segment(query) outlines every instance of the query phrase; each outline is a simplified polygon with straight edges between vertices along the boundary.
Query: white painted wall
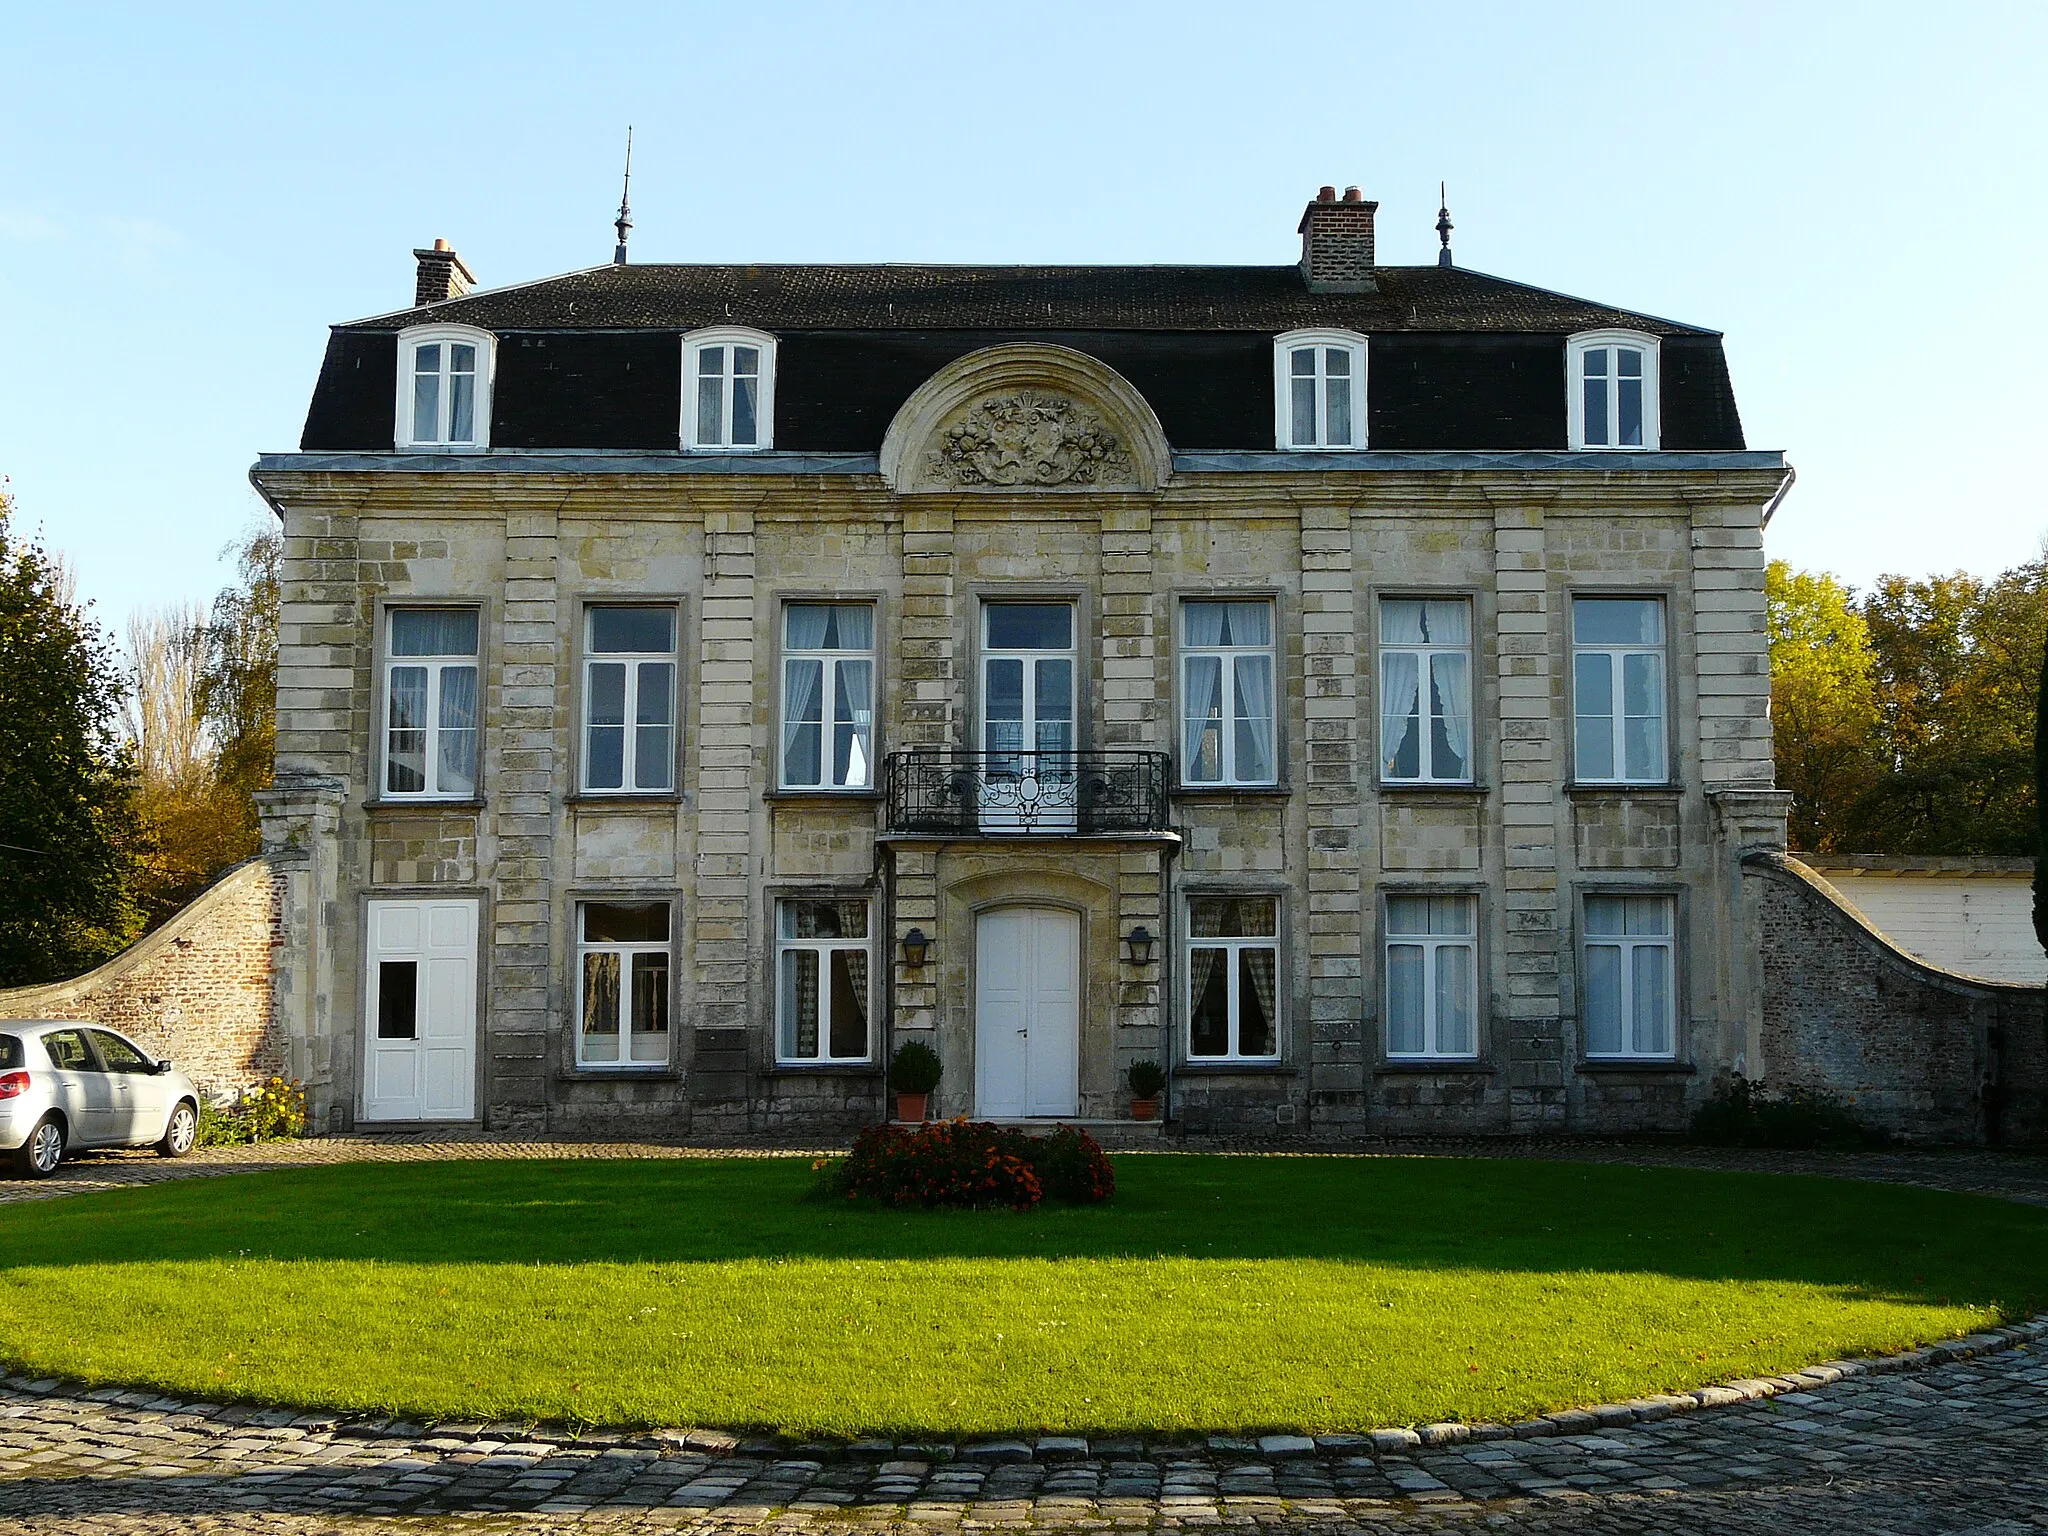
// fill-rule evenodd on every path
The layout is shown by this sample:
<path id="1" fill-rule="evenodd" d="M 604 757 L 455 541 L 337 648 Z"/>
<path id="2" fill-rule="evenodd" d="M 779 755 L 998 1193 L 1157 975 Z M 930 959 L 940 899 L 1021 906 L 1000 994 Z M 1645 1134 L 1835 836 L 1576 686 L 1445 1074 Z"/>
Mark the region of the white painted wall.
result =
<path id="1" fill-rule="evenodd" d="M 2027 875 L 1878 873 L 1823 867 L 1820 872 L 1878 928 L 1902 948 L 1933 965 L 1983 978 L 2037 985 L 2048 984 L 2048 960 L 2033 931 L 2031 883 Z"/>

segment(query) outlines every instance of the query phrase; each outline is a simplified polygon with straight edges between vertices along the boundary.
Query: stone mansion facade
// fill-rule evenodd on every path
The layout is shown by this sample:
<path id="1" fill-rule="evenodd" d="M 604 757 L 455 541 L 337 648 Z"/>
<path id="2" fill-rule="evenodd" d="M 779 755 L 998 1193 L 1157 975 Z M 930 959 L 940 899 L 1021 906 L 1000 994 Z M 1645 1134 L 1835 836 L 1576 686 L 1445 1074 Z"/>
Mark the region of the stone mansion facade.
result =
<path id="1" fill-rule="evenodd" d="M 1760 525 L 1787 478 L 1782 456 L 1745 447 L 1717 334 L 1459 269 L 1378 265 L 1371 202 L 1327 189 L 1304 212 L 1300 263 L 1267 267 L 1016 268 L 612 266 L 478 292 L 446 247 L 421 252 L 414 307 L 334 329 L 299 451 L 262 457 L 251 474 L 286 535 L 276 788 L 263 799 L 266 849 L 286 877 L 276 1010 L 323 1126 L 456 1122 L 629 1134 L 840 1132 L 886 1116 L 883 1067 L 903 1042 L 929 1041 L 946 1066 L 932 1111 L 1021 1120 L 1124 1120 L 1131 1063 L 1165 1068 L 1168 1128 L 1274 1136 L 1670 1129 L 1758 1051 L 1762 980 L 1743 855 L 1783 847 L 1784 799 L 1773 787 Z"/>

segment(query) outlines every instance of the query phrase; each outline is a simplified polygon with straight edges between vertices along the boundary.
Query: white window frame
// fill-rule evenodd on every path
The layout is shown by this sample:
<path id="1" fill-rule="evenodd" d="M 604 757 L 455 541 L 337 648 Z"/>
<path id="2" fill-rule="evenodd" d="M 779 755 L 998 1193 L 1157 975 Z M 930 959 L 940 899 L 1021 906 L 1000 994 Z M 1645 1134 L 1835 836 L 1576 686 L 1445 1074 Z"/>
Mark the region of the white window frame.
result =
<path id="1" fill-rule="evenodd" d="M 1572 759 L 1574 782 L 1583 785 L 1664 786 L 1671 782 L 1671 732 L 1670 605 L 1661 593 L 1577 592 L 1571 594 L 1567 617 L 1571 664 L 1572 724 Z M 1658 670 L 1659 765 L 1654 775 L 1630 776 L 1627 767 L 1627 724 L 1624 657 L 1645 654 L 1656 658 Z M 1579 747 L 1579 722 L 1582 718 L 1579 695 L 1579 658 L 1597 655 L 1608 659 L 1610 686 L 1610 750 L 1615 772 L 1608 776 L 1588 775 Z M 1657 644 L 1580 643 L 1577 639 L 1577 606 L 1580 601 L 1601 599 L 1652 602 L 1657 606 L 1663 640 Z"/>
<path id="2" fill-rule="evenodd" d="M 495 336 L 490 332 L 468 326 L 437 324 L 409 328 L 399 332 L 393 440 L 397 449 L 429 448 L 453 452 L 477 452 L 489 449 L 495 358 Z M 449 343 L 469 343 L 477 348 L 474 418 L 475 434 L 472 441 L 452 442 L 446 437 L 450 403 L 448 353 L 444 350 Z M 415 354 L 422 345 L 443 345 L 437 413 L 437 436 L 424 438 L 414 436 L 413 405 Z"/>
<path id="3" fill-rule="evenodd" d="M 1661 434 L 1660 343 L 1655 335 L 1624 329 L 1605 329 L 1575 334 L 1567 340 L 1568 443 L 1573 451 L 1637 453 L 1659 451 Z M 1610 384 L 1605 427 L 1607 442 L 1587 442 L 1585 400 L 1585 360 L 1589 353 L 1618 347 L 1634 348 L 1643 352 L 1643 442 L 1639 445 L 1618 445 L 1620 411 L 1619 390 L 1611 387 L 1618 375 L 1612 363 L 1607 376 Z"/>
<path id="4" fill-rule="evenodd" d="M 1581 1035 L 1587 1060 L 1624 1060 L 1667 1061 L 1678 1059 L 1680 1001 L 1677 956 L 1679 913 L 1676 895 L 1660 891 L 1587 889 L 1580 894 L 1580 1005 Z M 1640 949 L 1661 949 L 1664 953 L 1664 978 L 1667 1009 L 1663 1023 L 1669 1038 L 1669 1049 L 1653 1052 L 1633 1047 L 1636 1024 L 1634 1002 L 1635 977 L 1634 952 Z M 1624 1033 L 1624 1049 L 1616 1051 L 1593 1051 L 1589 1036 L 1591 969 L 1588 957 L 1593 948 L 1613 948 L 1618 952 L 1621 995 L 1616 1002 Z M 1628 935 L 1594 935 L 1589 930 L 1589 903 L 1602 898 L 1657 901 L 1663 905 L 1667 920 L 1664 934 Z"/>
<path id="5" fill-rule="evenodd" d="M 1384 593 L 1378 599 L 1375 634 L 1379 651 L 1378 766 L 1379 782 L 1388 785 L 1473 785 L 1476 781 L 1477 706 L 1476 607 L 1469 593 Z M 1454 775 L 1437 774 L 1434 761 L 1434 660 L 1440 655 L 1464 658 L 1468 690 L 1464 773 Z M 1415 777 L 1400 777 L 1391 772 L 1392 743 L 1386 740 L 1386 701 L 1391 691 L 1388 676 L 1389 660 L 1396 655 L 1416 655 L 1420 690 L 1418 697 L 1418 773 Z M 1386 605 L 1391 602 L 1460 603 L 1465 607 L 1467 638 L 1462 644 L 1389 642 L 1384 639 Z"/>
<path id="6" fill-rule="evenodd" d="M 871 791 L 876 785 L 876 698 L 879 683 L 876 644 L 864 650 L 791 648 L 788 644 L 790 610 L 800 607 L 869 608 L 872 639 L 879 640 L 880 605 L 871 599 L 789 598 L 782 606 L 779 621 L 781 646 L 778 683 L 778 784 L 781 789 L 827 793 Z M 809 784 L 791 779 L 789 763 L 789 666 L 792 661 L 820 663 L 820 778 Z M 865 737 L 865 779 L 859 783 L 833 783 L 836 731 L 840 722 L 834 713 L 839 695 L 838 676 L 841 663 L 865 661 L 868 665 L 867 727 Z M 847 723 L 859 728 L 858 709 L 855 720 Z"/>
<path id="7" fill-rule="evenodd" d="M 1274 344 L 1275 417 L 1276 446 L 1281 450 L 1345 453 L 1363 451 L 1367 448 L 1368 337 L 1355 332 L 1327 329 L 1305 329 L 1277 335 Z M 1353 384 L 1350 413 L 1351 442 L 1338 445 L 1320 441 L 1328 435 L 1327 360 L 1321 353 L 1324 348 L 1344 350 L 1350 354 Z M 1316 442 L 1296 442 L 1293 436 L 1292 389 L 1292 354 L 1300 348 L 1313 346 L 1318 350 L 1315 382 Z"/>
<path id="8" fill-rule="evenodd" d="M 1181 953 L 1185 1005 L 1181 1041 L 1185 1061 L 1198 1065 L 1229 1063 L 1275 1064 L 1283 1057 L 1286 976 L 1281 963 L 1281 936 L 1286 916 L 1281 895 L 1270 891 L 1210 891 L 1188 892 L 1184 899 Z M 1197 1054 L 1193 1048 L 1193 1020 L 1198 999 L 1194 992 L 1194 969 L 1192 951 L 1196 949 L 1223 949 L 1227 988 L 1227 1025 L 1229 1049 L 1225 1054 Z M 1267 1054 L 1245 1054 L 1242 1049 L 1242 968 L 1238 952 L 1247 949 L 1267 949 L 1273 953 L 1274 997 L 1272 1015 L 1273 1049 Z M 1270 936 L 1198 937 L 1193 933 L 1192 904 L 1204 900 L 1266 900 L 1273 904 L 1275 932 Z"/>
<path id="9" fill-rule="evenodd" d="M 1479 904 L 1477 895 L 1471 891 L 1414 888 L 1386 891 L 1382 909 L 1383 1040 L 1389 1061 L 1446 1060 L 1476 1060 L 1480 1053 L 1481 1002 L 1478 986 Z M 1398 1051 L 1392 1046 L 1393 1030 L 1392 950 L 1397 946 L 1423 949 L 1423 1048 L 1418 1051 Z M 1469 1050 L 1447 1051 L 1441 1048 L 1436 983 L 1445 952 L 1463 949 L 1469 993 L 1473 1001 L 1472 1044 Z M 1392 929 L 1392 902 L 1400 898 L 1453 899 L 1463 902 L 1469 921 L 1464 934 L 1397 933 Z"/>
<path id="10" fill-rule="evenodd" d="M 675 793 L 679 742 L 680 605 L 672 602 L 623 600 L 588 603 L 584 609 L 584 641 L 580 711 L 579 793 L 592 796 L 666 794 Z M 595 786 L 590 782 L 592 765 L 591 734 L 592 672 L 598 665 L 621 665 L 625 668 L 623 782 L 617 786 Z M 665 664 L 669 667 L 668 712 L 669 750 L 665 758 L 665 783 L 644 785 L 638 782 L 638 732 L 644 728 L 637 719 L 643 663 Z M 671 619 L 671 645 L 668 651 L 605 652 L 594 649 L 595 616 L 606 609 L 667 610 Z"/>
<path id="11" fill-rule="evenodd" d="M 675 938 L 678 920 L 678 903 L 667 897 L 622 893 L 579 896 L 573 904 L 575 967 L 574 1048 L 578 1070 L 660 1073 L 671 1066 L 677 1021 L 677 967 L 675 961 Z M 585 956 L 606 953 L 620 956 L 618 1056 L 615 1060 L 587 1060 L 584 1030 L 587 976 Z M 658 953 L 666 957 L 666 981 L 664 1051 L 661 1060 L 634 1060 L 632 1056 L 633 1033 L 632 956 Z M 663 907 L 666 915 L 666 936 L 661 940 L 586 940 L 584 933 L 585 910 L 590 906 Z"/>
<path id="12" fill-rule="evenodd" d="M 749 453 L 770 450 L 773 446 L 776 357 L 776 338 L 766 333 L 742 327 L 714 327 L 687 333 L 682 339 L 682 389 L 680 439 L 684 450 L 725 453 Z M 730 348 L 736 345 L 759 349 L 760 366 L 756 424 L 758 441 L 750 444 L 731 443 L 733 376 Z M 722 388 L 721 433 L 717 439 L 701 436 L 697 408 L 699 353 L 706 347 L 728 348 Z"/>
<path id="13" fill-rule="evenodd" d="M 1270 596 L 1225 593 L 1189 593 L 1178 602 L 1181 785 L 1193 788 L 1273 787 L 1279 783 L 1281 743 L 1279 735 L 1280 691 L 1277 602 Z M 1271 770 L 1263 777 L 1244 777 L 1238 773 L 1235 701 L 1237 697 L 1237 665 L 1240 658 L 1264 657 L 1269 667 L 1269 714 L 1266 722 L 1270 746 Z M 1188 731 L 1193 695 L 1190 672 L 1195 659 L 1216 658 L 1221 669 L 1222 730 L 1221 777 L 1201 780 L 1190 776 L 1196 756 L 1189 750 Z M 1188 606 L 1201 603 L 1261 604 L 1267 611 L 1268 640 L 1264 645 L 1196 646 L 1187 640 Z"/>
<path id="14" fill-rule="evenodd" d="M 396 801 L 468 801 L 481 795 L 483 723 L 482 669 L 483 615 L 480 604 L 453 602 L 404 602 L 383 607 L 381 618 L 382 668 L 382 702 L 377 759 L 377 799 Z M 476 676 L 475 772 L 469 788 L 440 789 L 443 728 L 440 716 L 444 677 L 447 671 L 466 668 Z M 423 765 L 424 788 L 416 791 L 390 788 L 394 704 L 393 673 L 399 669 L 422 669 L 428 674 L 423 729 L 426 738 Z M 478 644 L 472 653 L 439 655 L 395 655 L 391 644 L 395 614 L 412 611 L 465 611 L 476 615 Z"/>
<path id="15" fill-rule="evenodd" d="M 775 996 L 775 1046 L 778 1065 L 821 1066 L 865 1064 L 874 1058 L 876 974 L 876 906 L 866 892 L 841 894 L 815 893 L 778 895 L 773 904 L 774 961 L 770 980 Z M 830 992 L 826 984 L 831 953 L 842 950 L 863 952 L 867 957 L 866 1039 L 862 1053 L 856 1056 L 832 1055 L 829 1022 L 822 1012 Z M 782 978 L 783 955 L 795 951 L 806 951 L 818 954 L 820 1017 L 815 1021 L 819 1052 L 814 1056 L 797 1056 L 784 1054 L 785 1017 Z M 863 905 L 867 911 L 867 937 L 860 939 L 838 938 L 788 938 L 783 935 L 782 915 L 786 906 L 798 904 Z"/>

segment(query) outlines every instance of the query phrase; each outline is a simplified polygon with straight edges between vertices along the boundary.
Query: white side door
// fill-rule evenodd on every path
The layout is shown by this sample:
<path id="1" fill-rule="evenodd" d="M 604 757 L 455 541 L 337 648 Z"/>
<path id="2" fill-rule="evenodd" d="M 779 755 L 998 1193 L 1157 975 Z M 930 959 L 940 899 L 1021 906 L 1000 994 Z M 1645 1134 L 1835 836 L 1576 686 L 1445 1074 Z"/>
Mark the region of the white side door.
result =
<path id="1" fill-rule="evenodd" d="M 1064 910 L 1013 908 L 982 914 L 977 923 L 976 1012 L 976 1113 L 997 1118 L 1072 1117 L 1078 1112 L 1079 970 L 1079 917 Z"/>
<path id="2" fill-rule="evenodd" d="M 475 1114 L 477 905 L 473 899 L 371 901 L 367 910 L 364 1119 L 371 1120 L 470 1120 Z"/>

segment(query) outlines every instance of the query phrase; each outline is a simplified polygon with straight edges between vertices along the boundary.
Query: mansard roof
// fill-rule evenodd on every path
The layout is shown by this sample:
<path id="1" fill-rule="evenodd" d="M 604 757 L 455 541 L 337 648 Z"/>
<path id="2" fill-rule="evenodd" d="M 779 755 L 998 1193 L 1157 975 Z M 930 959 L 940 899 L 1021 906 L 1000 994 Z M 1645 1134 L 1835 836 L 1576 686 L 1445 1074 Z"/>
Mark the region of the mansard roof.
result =
<path id="1" fill-rule="evenodd" d="M 341 330 L 394 330 L 426 322 L 467 324 L 496 332 L 626 330 L 684 331 L 710 325 L 745 324 L 773 331 L 1049 329 L 1063 331 L 1280 332 L 1332 326 L 1376 335 L 1389 332 L 1565 334 L 1611 326 L 1663 336 L 1716 337 L 1719 333 L 1455 267 L 1376 267 L 1373 292 L 1311 291 L 1298 266 L 982 266 L 922 264 L 834 265 L 630 265 L 607 265 L 352 322 Z"/>

